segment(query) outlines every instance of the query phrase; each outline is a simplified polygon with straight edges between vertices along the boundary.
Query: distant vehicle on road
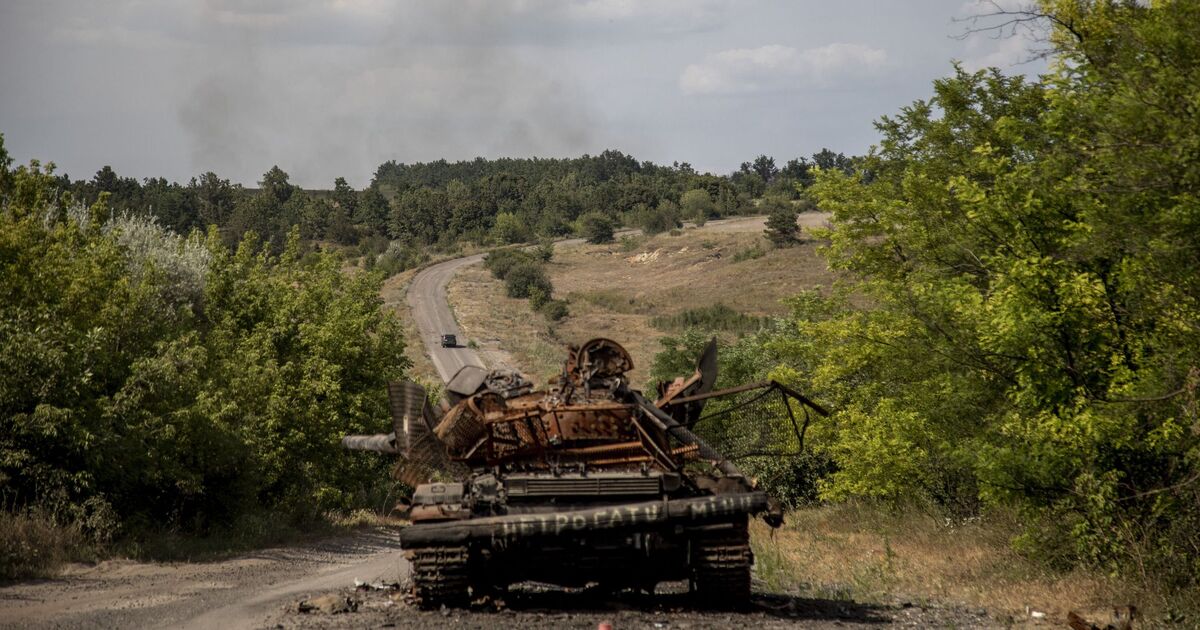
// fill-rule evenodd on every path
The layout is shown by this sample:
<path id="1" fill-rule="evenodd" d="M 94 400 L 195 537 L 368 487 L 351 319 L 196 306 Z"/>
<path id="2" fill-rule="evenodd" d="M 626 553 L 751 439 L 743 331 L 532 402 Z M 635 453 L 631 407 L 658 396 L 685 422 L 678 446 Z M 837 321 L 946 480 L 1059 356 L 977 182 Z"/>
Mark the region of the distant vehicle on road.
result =
<path id="1" fill-rule="evenodd" d="M 452 348 L 457 347 L 458 343 L 457 342 L 456 335 L 452 334 L 442 334 L 441 337 L 441 346 L 445 348 Z"/>

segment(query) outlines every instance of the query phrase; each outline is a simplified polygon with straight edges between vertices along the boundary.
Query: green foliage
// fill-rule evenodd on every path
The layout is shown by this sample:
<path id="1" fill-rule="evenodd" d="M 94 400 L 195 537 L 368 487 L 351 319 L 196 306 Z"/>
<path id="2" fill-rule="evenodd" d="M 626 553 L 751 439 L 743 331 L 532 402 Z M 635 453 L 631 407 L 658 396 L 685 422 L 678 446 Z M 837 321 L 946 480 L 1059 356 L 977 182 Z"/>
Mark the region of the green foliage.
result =
<path id="1" fill-rule="evenodd" d="M 543 263 L 548 263 L 554 258 L 555 246 L 553 240 L 547 238 L 541 240 L 535 248 L 533 252 L 536 259 Z"/>
<path id="2" fill-rule="evenodd" d="M 678 204 L 663 199 L 653 210 L 641 204 L 632 212 L 632 224 L 642 229 L 644 235 L 655 235 L 682 226 Z"/>
<path id="3" fill-rule="evenodd" d="M 496 279 L 504 280 L 515 266 L 528 264 L 536 266 L 536 260 L 534 256 L 527 252 L 517 249 L 498 249 L 487 254 L 484 260 L 484 265 Z"/>
<path id="4" fill-rule="evenodd" d="M 694 189 L 686 192 L 681 196 L 680 205 L 684 217 L 693 221 L 698 225 L 703 225 L 708 219 L 718 216 L 716 206 L 707 190 L 703 189 Z"/>
<path id="5" fill-rule="evenodd" d="M 348 457 L 336 447 L 342 433 L 372 430 L 386 413 L 385 383 L 406 370 L 400 324 L 380 309 L 378 275 L 343 275 L 336 258 L 316 253 L 302 259 L 295 230 L 279 256 L 272 256 L 251 234 L 233 252 L 222 245 L 215 231 L 182 238 L 140 217 L 110 218 L 105 195 L 89 209 L 54 202 L 54 178 L 36 163 L 18 168 L 0 194 L 0 346 L 0 477 L 7 509 L 37 506 L 58 521 L 81 524 L 89 535 L 112 536 L 118 524 L 130 533 L 154 526 L 195 532 L 265 507 L 302 517 L 355 504 L 355 494 L 386 474 L 384 462 Z M 261 195 L 288 194 L 286 187 L 267 187 Z"/>
<path id="6" fill-rule="evenodd" d="M 367 260 L 374 260 L 373 268 L 379 272 L 386 278 L 390 277 L 405 270 L 415 268 L 426 262 L 430 257 L 422 250 L 412 246 L 407 246 L 396 243 L 392 243 L 387 247 L 386 251 L 379 255 L 377 259 L 369 255 Z"/>
<path id="7" fill-rule="evenodd" d="M 510 244 L 523 242 L 529 239 L 530 233 L 527 224 L 513 213 L 501 213 L 495 216 L 495 222 L 493 228 L 493 233 L 497 241 L 503 244 Z"/>
<path id="8" fill-rule="evenodd" d="M 768 214 L 765 230 L 766 237 L 777 247 L 787 247 L 800 242 L 800 229 L 797 222 L 798 216 L 798 210 L 789 199 L 781 197 L 767 197 L 760 208 Z"/>
<path id="9" fill-rule="evenodd" d="M 599 244 L 611 242 L 614 237 L 615 224 L 611 218 L 601 212 L 591 212 L 580 217 L 577 222 L 576 232 L 590 243 Z"/>
<path id="10" fill-rule="evenodd" d="M 504 279 L 507 296 L 515 298 L 531 298 L 535 293 L 539 293 L 542 299 L 547 299 L 552 293 L 552 286 L 542 267 L 538 264 L 531 262 L 521 262 L 512 266 L 505 275 Z"/>
<path id="11" fill-rule="evenodd" d="M 1136 576 L 1139 570 L 1176 587 L 1193 588 L 1199 578 L 1200 435 L 1195 404 L 1200 362 L 1200 239 L 1200 162 L 1193 158 L 1200 143 L 1200 83 L 1194 80 L 1200 66 L 1200 6 L 1193 3 L 1044 2 L 1043 9 L 1056 17 L 1053 41 L 1061 58 L 1051 75 L 1036 83 L 990 71 L 963 72 L 934 83 L 934 95 L 878 122 L 883 141 L 850 172 L 822 164 L 811 189 L 822 209 L 832 213 L 827 259 L 847 280 L 844 297 L 796 296 L 786 325 L 754 339 L 761 353 L 777 360 L 770 374 L 816 395 L 837 412 L 810 431 L 811 446 L 834 462 L 819 484 L 823 498 L 924 496 L 958 511 L 976 511 L 982 503 L 1013 505 L 1027 514 L 1031 529 L 1023 544 L 1059 546 L 1043 553 Z"/>
<path id="12" fill-rule="evenodd" d="M 719 302 L 708 306 L 691 308 L 669 316 L 656 316 L 651 319 L 651 325 L 662 330 L 677 330 L 691 327 L 708 331 L 747 332 L 755 331 L 765 326 L 770 321 L 766 318 L 747 315 Z"/>
<path id="13" fill-rule="evenodd" d="M 733 257 L 733 261 L 736 263 L 760 258 L 766 255 L 766 250 L 760 245 L 756 244 L 748 248 L 737 251 Z"/>
<path id="14" fill-rule="evenodd" d="M 547 317 L 550 321 L 555 322 L 559 321 L 565 318 L 569 315 L 569 308 L 566 302 L 563 300 L 550 299 L 540 305 L 537 310 Z"/>

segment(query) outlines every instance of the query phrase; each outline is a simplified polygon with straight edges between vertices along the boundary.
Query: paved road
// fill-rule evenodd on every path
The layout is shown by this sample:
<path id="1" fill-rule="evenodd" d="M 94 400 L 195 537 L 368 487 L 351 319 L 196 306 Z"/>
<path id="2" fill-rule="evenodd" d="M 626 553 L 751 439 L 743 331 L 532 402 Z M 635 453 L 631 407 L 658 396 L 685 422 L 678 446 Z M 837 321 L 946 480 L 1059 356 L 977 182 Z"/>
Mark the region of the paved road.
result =
<path id="1" fill-rule="evenodd" d="M 485 366 L 476 352 L 468 347 L 442 348 L 439 337 L 443 334 L 455 334 L 461 342 L 465 340 L 447 300 L 447 286 L 456 271 L 462 267 L 483 261 L 483 253 L 435 264 L 419 272 L 413 279 L 407 293 L 407 298 L 420 338 L 427 348 L 427 353 L 443 381 L 448 381 L 463 365 Z"/>
<path id="2" fill-rule="evenodd" d="M 476 351 L 466 347 L 442 348 L 439 337 L 444 334 L 455 334 L 461 342 L 465 341 L 447 298 L 447 285 L 457 271 L 465 266 L 481 262 L 486 254 L 476 254 L 435 264 L 418 273 L 413 279 L 407 293 L 407 297 L 420 339 L 425 345 L 428 354 L 441 379 L 446 382 L 464 365 L 487 367 Z M 765 218 L 758 216 L 750 216 L 710 221 L 700 229 L 718 231 L 761 231 Z M 809 213 L 801 218 L 801 225 L 816 224 L 817 219 L 822 221 L 828 216 L 822 213 Z M 573 238 L 555 242 L 556 248 L 575 246 L 583 243 L 585 239 Z M 616 237 L 637 233 L 637 229 L 617 231 Z"/>

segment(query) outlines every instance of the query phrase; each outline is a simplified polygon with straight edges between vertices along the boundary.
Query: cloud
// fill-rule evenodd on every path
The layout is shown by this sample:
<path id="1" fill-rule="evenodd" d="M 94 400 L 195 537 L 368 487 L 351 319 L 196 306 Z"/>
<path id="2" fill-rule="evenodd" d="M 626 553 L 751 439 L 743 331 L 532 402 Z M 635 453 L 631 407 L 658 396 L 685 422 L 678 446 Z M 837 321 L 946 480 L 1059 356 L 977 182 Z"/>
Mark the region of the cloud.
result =
<path id="1" fill-rule="evenodd" d="M 1015 35 L 999 39 L 976 34 L 967 39 L 966 53 L 961 62 L 965 70 L 973 72 L 984 68 L 995 67 L 1011 73 L 1013 67 L 1026 63 L 1037 56 L 1036 50 L 1037 43 L 1025 36 Z"/>
<path id="2" fill-rule="evenodd" d="M 756 48 L 726 50 L 709 56 L 701 63 L 688 65 L 680 76 L 679 87 L 686 94 L 740 94 L 789 89 L 806 84 L 828 86 L 843 78 L 876 75 L 888 65 L 888 55 L 884 50 L 854 43 L 834 43 L 821 47 L 802 50 L 782 45 L 769 45 Z"/>

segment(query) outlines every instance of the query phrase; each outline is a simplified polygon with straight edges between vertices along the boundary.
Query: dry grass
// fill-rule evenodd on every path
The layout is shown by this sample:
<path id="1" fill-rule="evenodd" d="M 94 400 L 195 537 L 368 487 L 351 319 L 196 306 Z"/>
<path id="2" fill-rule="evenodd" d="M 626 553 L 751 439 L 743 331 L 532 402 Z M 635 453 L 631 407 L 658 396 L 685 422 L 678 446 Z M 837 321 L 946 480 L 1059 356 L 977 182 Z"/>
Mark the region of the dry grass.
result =
<path id="1" fill-rule="evenodd" d="M 793 511 L 784 527 L 774 532 L 760 522 L 752 524 L 752 544 L 756 558 L 756 576 L 768 591 L 799 594 L 803 596 L 875 602 L 947 602 L 985 608 L 994 615 L 1011 615 L 1016 622 L 1029 621 L 1028 609 L 1047 613 L 1046 621 L 1062 624 L 1068 611 L 1082 612 L 1091 619 L 1104 619 L 1113 606 L 1132 602 L 1154 614 L 1154 598 L 1097 573 L 1080 570 L 1059 574 L 1013 551 L 1010 541 L 1019 531 L 1019 522 L 1006 514 L 994 514 L 966 523 L 951 523 L 915 508 L 887 509 L 872 505 L 849 503 Z"/>
<path id="2" fill-rule="evenodd" d="M 522 372 L 539 384 L 560 370 L 564 355 L 563 345 L 554 334 L 544 317 L 532 311 L 527 300 L 506 297 L 503 281 L 496 280 L 482 265 L 472 265 L 459 270 L 449 284 L 447 292 L 449 302 L 465 338 L 460 343 L 474 343 L 484 363 L 491 367 L 505 367 Z"/>
<path id="3" fill-rule="evenodd" d="M 440 384 L 441 380 L 434 366 L 426 353 L 406 298 L 408 287 L 419 269 L 410 269 L 392 276 L 385 281 L 381 289 L 381 296 L 384 308 L 395 313 L 404 327 L 405 339 L 405 354 L 412 364 L 409 374 L 410 377 L 422 382 Z"/>
<path id="4" fill-rule="evenodd" d="M 97 559 L 100 552 L 78 525 L 61 525 L 42 515 L 24 512 L 16 513 L 0 510 L 0 581 L 53 575 L 67 562 Z"/>
<path id="5" fill-rule="evenodd" d="M 490 365 L 508 365 L 542 381 L 560 368 L 564 343 L 579 343 L 598 336 L 616 339 L 632 354 L 636 368 L 630 375 L 631 383 L 644 383 L 654 356 L 661 348 L 660 340 L 668 334 L 650 324 L 655 316 L 674 316 L 685 310 L 722 302 L 746 314 L 757 316 L 780 316 L 787 311 L 781 300 L 804 289 L 828 287 L 833 278 L 811 242 L 790 248 L 770 249 L 762 236 L 762 219 L 754 218 L 686 230 L 675 236 L 665 233 L 651 237 L 628 237 L 610 244 L 560 247 L 547 267 L 557 297 L 569 300 L 570 316 L 551 327 L 523 301 L 506 298 L 502 284 L 480 267 L 463 268 L 450 283 L 449 299 L 465 335 L 479 343 L 484 360 Z M 739 252 L 763 249 L 763 256 L 737 261 Z"/>

